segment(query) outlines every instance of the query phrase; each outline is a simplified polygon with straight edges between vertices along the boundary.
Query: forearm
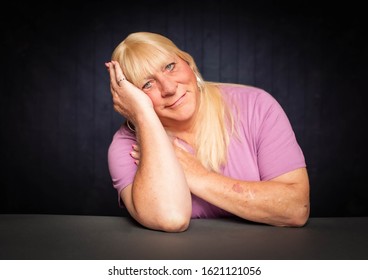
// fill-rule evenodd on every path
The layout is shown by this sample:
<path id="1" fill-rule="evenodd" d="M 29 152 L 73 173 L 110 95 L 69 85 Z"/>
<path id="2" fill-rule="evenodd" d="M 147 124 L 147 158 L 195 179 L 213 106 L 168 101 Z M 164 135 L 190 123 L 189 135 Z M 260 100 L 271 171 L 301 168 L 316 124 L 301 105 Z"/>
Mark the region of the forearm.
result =
<path id="1" fill-rule="evenodd" d="M 303 226 L 309 215 L 309 185 L 304 168 L 289 174 L 297 175 L 299 179 L 296 184 L 291 180 L 284 180 L 284 176 L 270 181 L 252 182 L 241 181 L 230 178 L 211 172 L 205 177 L 198 177 L 191 185 L 191 190 L 194 194 L 211 203 L 227 211 L 247 220 L 278 226 Z"/>
<path id="2" fill-rule="evenodd" d="M 158 229 L 162 229 L 170 231 L 170 227 L 175 231 L 175 227 L 185 226 L 189 222 L 191 214 L 191 197 L 184 173 L 176 157 L 170 140 L 157 116 L 154 113 L 147 116 L 142 115 L 137 121 L 136 125 L 137 137 L 140 149 L 140 158 L 137 172 L 132 187 L 132 203 L 134 207 L 134 214 L 136 219 L 143 224 L 151 228 Z"/>

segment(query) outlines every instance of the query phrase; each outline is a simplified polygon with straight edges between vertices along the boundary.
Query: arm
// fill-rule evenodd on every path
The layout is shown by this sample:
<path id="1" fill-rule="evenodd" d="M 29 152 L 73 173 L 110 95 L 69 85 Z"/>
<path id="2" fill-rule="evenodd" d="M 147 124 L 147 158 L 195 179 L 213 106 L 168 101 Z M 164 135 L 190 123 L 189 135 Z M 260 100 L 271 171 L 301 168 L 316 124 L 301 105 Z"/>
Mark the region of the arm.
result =
<path id="1" fill-rule="evenodd" d="M 307 172 L 305 168 L 301 168 L 281 175 L 268 181 L 253 182 L 241 181 L 234 179 L 212 172 L 206 170 L 193 155 L 184 150 L 184 147 L 180 147 L 176 140 L 176 153 L 185 171 L 191 192 L 201 198 L 223 209 L 240 217 L 251 221 L 278 226 L 303 226 L 306 222 L 309 216 L 309 182 Z"/>
<path id="2" fill-rule="evenodd" d="M 106 65 L 109 69 L 111 81 L 111 90 L 113 97 L 114 107 L 116 111 L 133 122 L 135 126 L 137 138 L 140 148 L 140 160 L 135 178 L 132 184 L 125 188 L 121 193 L 121 197 L 130 214 L 140 223 L 145 226 L 152 229 L 168 231 L 183 231 L 188 227 L 191 215 L 191 200 L 190 191 L 187 185 L 185 175 L 176 157 L 172 144 L 155 112 L 153 108 L 152 103 L 147 95 L 129 82 L 125 80 L 118 85 L 116 77 L 122 77 L 121 69 L 117 63 L 111 62 Z"/>

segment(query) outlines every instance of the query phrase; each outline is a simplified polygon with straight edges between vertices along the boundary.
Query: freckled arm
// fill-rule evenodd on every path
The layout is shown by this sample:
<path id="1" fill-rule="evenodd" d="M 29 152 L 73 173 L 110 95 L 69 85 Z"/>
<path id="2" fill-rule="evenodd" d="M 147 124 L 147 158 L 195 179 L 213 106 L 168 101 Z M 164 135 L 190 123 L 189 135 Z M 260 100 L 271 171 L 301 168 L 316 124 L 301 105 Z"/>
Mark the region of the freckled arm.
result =
<path id="1" fill-rule="evenodd" d="M 282 175 L 269 181 L 253 182 L 240 181 L 210 172 L 205 176 L 192 177 L 191 186 L 191 191 L 198 196 L 207 201 L 227 211 L 247 220 L 278 226 L 303 226 L 306 222 L 309 216 L 309 183 L 307 173 L 305 168 L 301 168 Z"/>
<path id="2" fill-rule="evenodd" d="M 160 122 L 155 114 L 151 113 L 149 117 L 145 117 L 146 112 L 136 123 L 138 141 L 140 146 L 140 158 L 137 172 L 133 184 L 127 187 L 122 193 L 122 198 L 130 213 L 137 221 L 149 228 L 171 232 L 183 231 L 188 227 L 191 215 L 191 198 L 189 189 L 183 172 L 173 150 L 170 140 Z"/>

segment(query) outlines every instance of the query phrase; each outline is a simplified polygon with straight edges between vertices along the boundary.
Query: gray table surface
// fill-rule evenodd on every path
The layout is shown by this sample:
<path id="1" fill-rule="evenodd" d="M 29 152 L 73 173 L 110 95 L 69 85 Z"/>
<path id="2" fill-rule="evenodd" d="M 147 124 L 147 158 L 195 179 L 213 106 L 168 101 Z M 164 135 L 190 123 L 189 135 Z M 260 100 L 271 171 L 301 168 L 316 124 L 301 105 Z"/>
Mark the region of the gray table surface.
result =
<path id="1" fill-rule="evenodd" d="M 17 260 L 75 260 L 80 259 L 91 260 L 95 259 L 102 260 L 124 259 L 135 260 L 175 259 L 184 260 L 220 260 L 229 259 L 240 260 L 250 259 L 259 260 L 324 260 L 364 260 L 368 259 L 368 217 L 330 218 L 310 218 L 306 226 L 299 228 L 282 228 L 252 223 L 237 219 L 208 219 L 192 220 L 189 229 L 182 233 L 168 233 L 150 230 L 142 227 L 127 217 L 105 216 L 6 214 L 0 214 L 0 259 Z"/>

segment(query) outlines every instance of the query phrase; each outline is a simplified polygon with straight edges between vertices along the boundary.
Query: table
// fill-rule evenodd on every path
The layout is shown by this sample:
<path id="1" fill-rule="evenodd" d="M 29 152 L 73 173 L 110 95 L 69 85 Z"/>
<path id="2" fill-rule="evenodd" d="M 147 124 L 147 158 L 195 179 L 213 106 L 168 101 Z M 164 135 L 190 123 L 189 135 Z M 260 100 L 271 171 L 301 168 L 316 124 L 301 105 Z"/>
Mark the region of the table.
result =
<path id="1" fill-rule="evenodd" d="M 24 214 L 0 214 L 0 259 L 5 260 L 112 260 L 116 259 L 137 260 L 162 260 L 166 259 L 187 260 L 222 260 L 226 259 L 243 260 L 249 259 L 260 260 L 368 260 L 368 217 L 330 218 L 311 218 L 303 228 L 283 228 L 253 223 L 238 219 L 204 219 L 192 220 L 188 230 L 181 233 L 168 233 L 150 230 L 142 227 L 129 217 L 107 216 L 59 215 Z"/>

